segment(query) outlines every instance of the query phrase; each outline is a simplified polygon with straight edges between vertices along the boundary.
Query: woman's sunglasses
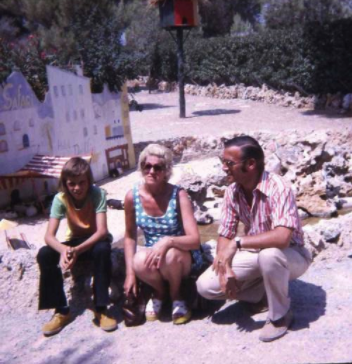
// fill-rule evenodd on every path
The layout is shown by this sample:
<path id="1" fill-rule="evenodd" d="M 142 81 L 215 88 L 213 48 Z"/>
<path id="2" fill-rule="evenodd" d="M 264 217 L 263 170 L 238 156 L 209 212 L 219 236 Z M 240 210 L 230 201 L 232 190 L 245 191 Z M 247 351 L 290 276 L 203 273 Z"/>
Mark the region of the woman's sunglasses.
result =
<path id="1" fill-rule="evenodd" d="M 153 167 L 155 173 L 156 172 L 158 173 L 164 171 L 165 167 L 164 165 L 156 164 L 152 164 L 148 163 L 143 166 L 143 169 L 145 172 L 149 172 Z"/>

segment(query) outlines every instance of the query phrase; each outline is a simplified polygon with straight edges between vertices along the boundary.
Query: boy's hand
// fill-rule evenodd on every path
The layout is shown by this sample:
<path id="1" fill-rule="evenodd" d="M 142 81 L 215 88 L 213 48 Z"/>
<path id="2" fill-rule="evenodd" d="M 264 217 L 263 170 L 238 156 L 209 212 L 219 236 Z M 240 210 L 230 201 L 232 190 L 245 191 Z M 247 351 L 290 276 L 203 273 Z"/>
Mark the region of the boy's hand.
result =
<path id="1" fill-rule="evenodd" d="M 60 263 L 59 263 L 61 268 L 64 272 L 72 268 L 74 265 L 77 259 L 77 253 L 76 249 L 71 247 L 67 247 L 61 254 L 60 259 Z"/>

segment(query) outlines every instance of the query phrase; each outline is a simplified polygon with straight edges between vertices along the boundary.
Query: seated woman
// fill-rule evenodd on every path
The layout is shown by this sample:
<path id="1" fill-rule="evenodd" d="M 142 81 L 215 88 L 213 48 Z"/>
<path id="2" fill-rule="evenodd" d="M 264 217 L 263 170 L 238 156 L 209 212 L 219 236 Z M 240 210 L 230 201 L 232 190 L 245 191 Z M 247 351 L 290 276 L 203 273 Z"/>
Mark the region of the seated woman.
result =
<path id="1" fill-rule="evenodd" d="M 157 144 L 149 144 L 140 155 L 138 164 L 144 178 L 144 182 L 136 185 L 128 192 L 125 198 L 125 209 L 126 225 L 125 242 L 126 278 L 124 286 L 125 294 L 136 294 L 136 277 L 153 288 L 153 295 L 146 307 L 146 319 L 151 322 L 158 318 L 166 293 L 165 282 L 169 284 L 169 292 L 172 302 L 172 319 L 174 324 L 182 324 L 188 322 L 192 313 L 179 293 L 182 279 L 190 274 L 191 270 L 199 268 L 202 264 L 200 250 L 200 239 L 191 202 L 186 192 L 177 186 L 168 183 L 172 170 L 172 152 L 167 148 Z M 137 234 L 137 227 L 141 227 L 145 237 L 145 248 L 141 248 L 136 254 Z"/>

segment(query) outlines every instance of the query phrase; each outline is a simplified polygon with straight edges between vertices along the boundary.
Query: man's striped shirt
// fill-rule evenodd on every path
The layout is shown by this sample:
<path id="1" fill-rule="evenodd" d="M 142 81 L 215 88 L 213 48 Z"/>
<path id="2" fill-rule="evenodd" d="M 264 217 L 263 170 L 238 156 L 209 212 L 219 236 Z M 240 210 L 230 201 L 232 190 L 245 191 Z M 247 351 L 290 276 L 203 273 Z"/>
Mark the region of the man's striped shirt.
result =
<path id="1" fill-rule="evenodd" d="M 227 189 L 225 194 L 222 208 L 221 221 L 219 229 L 219 235 L 232 240 L 236 236 L 239 220 L 245 225 L 245 235 L 255 235 L 272 230 L 276 227 L 281 226 L 289 228 L 293 230 L 291 244 L 303 245 L 304 243 L 302 227 L 296 204 L 295 197 L 292 190 L 280 176 L 264 171 L 261 179 L 257 186 L 253 191 L 253 197 L 252 208 L 248 205 L 242 187 L 236 183 L 231 184 Z"/>

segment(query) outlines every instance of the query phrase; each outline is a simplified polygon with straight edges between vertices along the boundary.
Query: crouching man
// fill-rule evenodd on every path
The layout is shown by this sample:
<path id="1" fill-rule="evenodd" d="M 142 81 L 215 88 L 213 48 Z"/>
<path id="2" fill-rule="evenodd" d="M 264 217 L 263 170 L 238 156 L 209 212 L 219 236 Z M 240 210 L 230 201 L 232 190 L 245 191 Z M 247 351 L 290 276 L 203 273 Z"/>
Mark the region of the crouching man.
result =
<path id="1" fill-rule="evenodd" d="M 293 322 L 293 315 L 290 308 L 289 281 L 302 275 L 308 268 L 311 262 L 310 252 L 304 247 L 303 233 L 294 195 L 281 177 L 264 170 L 264 154 L 262 148 L 254 138 L 247 136 L 239 136 L 225 142 L 222 160 L 223 168 L 233 182 L 227 189 L 224 197 L 216 256 L 213 265 L 198 278 L 197 285 L 198 293 L 208 299 L 235 299 L 247 302 L 248 308 L 254 313 L 268 311 L 268 317 L 259 337 L 260 341 L 268 342 L 282 337 Z M 241 237 L 236 236 L 239 220 L 245 225 L 245 236 Z"/>

